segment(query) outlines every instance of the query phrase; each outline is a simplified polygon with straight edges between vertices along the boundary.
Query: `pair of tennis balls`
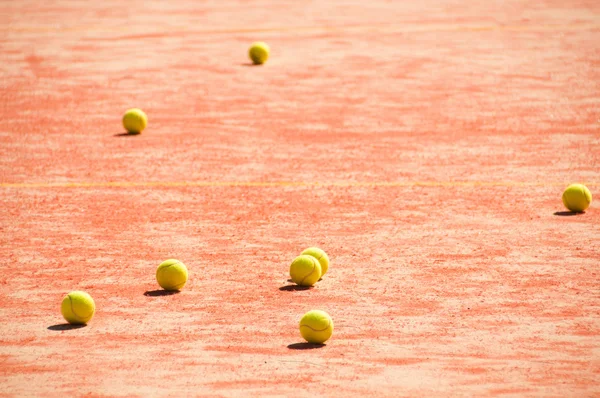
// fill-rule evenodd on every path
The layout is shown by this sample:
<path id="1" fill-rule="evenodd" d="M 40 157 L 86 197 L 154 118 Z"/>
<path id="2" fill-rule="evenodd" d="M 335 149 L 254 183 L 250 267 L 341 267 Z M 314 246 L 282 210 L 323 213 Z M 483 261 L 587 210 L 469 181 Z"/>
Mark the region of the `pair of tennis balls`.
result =
<path id="1" fill-rule="evenodd" d="M 72 324 L 85 324 L 91 320 L 95 313 L 95 303 L 92 297 L 88 293 L 81 291 L 72 291 L 63 298 L 61 305 L 61 312 L 66 321 Z M 188 277 L 187 267 L 180 260 L 170 259 L 161 263 L 158 267 L 156 273 L 156 278 L 160 286 L 164 289 L 169 291 L 180 290 L 186 284 Z"/>
<path id="2" fill-rule="evenodd" d="M 293 282 L 301 286 L 313 286 L 328 271 L 329 263 L 329 259 L 326 253 L 318 247 L 310 247 L 302 252 L 300 256 L 296 257 L 290 265 L 290 275 Z"/>
<path id="3" fill-rule="evenodd" d="M 129 134 L 139 134 L 147 127 L 148 121 L 147 115 L 139 108 L 133 108 L 126 111 L 122 118 L 122 122 L 125 129 Z M 265 42 L 254 42 L 251 46 L 248 52 L 249 57 L 255 65 L 259 65 L 263 64 L 268 60 L 270 53 L 270 48 Z"/>
<path id="4" fill-rule="evenodd" d="M 562 198 L 563 203 L 567 209 L 573 212 L 584 212 L 590 205 L 592 201 L 592 194 L 586 186 L 582 184 L 572 184 L 567 187 L 563 193 Z"/>
<path id="5" fill-rule="evenodd" d="M 81 291 L 72 291 L 64 297 L 61 306 L 61 312 L 64 318 L 71 324 L 85 324 L 91 320 L 95 313 L 95 303 L 92 297 L 88 293 Z M 299 323 L 300 332 L 303 338 L 310 343 L 321 344 L 328 340 L 332 335 L 334 326 L 331 318 L 326 312 L 318 310 L 313 310 L 306 313 L 301 319 Z M 157 270 L 157 279 L 163 288 L 170 290 L 176 288 L 180 289 L 184 286 L 187 279 L 187 270 L 183 264 L 176 260 L 167 260 L 161 264 Z"/>

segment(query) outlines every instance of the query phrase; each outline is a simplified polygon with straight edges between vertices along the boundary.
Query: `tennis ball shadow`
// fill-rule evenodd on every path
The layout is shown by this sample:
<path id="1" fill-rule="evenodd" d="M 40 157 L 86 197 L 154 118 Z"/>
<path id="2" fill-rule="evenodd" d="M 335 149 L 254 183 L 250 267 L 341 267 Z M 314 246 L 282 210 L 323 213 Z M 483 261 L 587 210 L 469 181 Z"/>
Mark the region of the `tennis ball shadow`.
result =
<path id="1" fill-rule="evenodd" d="M 322 348 L 326 346 L 325 344 L 318 344 L 312 343 L 305 342 L 301 343 L 295 343 L 288 345 L 288 349 L 297 350 L 304 350 L 317 349 Z"/>
<path id="2" fill-rule="evenodd" d="M 575 216 L 580 215 L 585 213 L 586 212 L 582 212 L 564 211 L 561 211 L 553 213 L 555 216 Z"/>
<path id="3" fill-rule="evenodd" d="M 264 65 L 262 64 L 255 64 L 251 62 L 248 62 L 246 63 L 239 64 L 242 66 L 247 67 L 259 67 Z"/>
<path id="4" fill-rule="evenodd" d="M 56 331 L 65 331 L 70 330 L 83 328 L 87 326 L 86 324 L 71 324 L 68 323 L 64 324 L 58 324 L 50 326 L 46 329 Z"/>
<path id="5" fill-rule="evenodd" d="M 137 136 L 141 135 L 141 133 L 131 132 L 121 132 L 123 133 L 114 134 L 114 137 L 122 137 L 133 136 Z"/>
<path id="6" fill-rule="evenodd" d="M 181 292 L 178 290 L 170 291 L 159 289 L 160 290 L 156 290 L 148 291 L 144 292 L 144 296 L 155 297 L 164 296 L 168 296 L 178 294 Z"/>
<path id="7" fill-rule="evenodd" d="M 291 285 L 285 285 L 287 286 L 280 287 L 279 290 L 282 291 L 299 291 L 308 290 L 313 288 L 313 286 L 309 286 Z"/>

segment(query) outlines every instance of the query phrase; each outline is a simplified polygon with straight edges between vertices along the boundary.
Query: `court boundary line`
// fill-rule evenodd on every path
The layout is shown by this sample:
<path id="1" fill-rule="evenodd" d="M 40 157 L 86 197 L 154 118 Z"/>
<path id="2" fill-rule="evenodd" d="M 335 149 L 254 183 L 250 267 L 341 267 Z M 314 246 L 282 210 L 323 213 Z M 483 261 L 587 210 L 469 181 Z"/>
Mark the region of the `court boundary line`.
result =
<path id="1" fill-rule="evenodd" d="M 70 32 L 77 32 L 125 34 L 127 36 L 116 36 L 111 39 L 119 38 L 165 36 L 199 35 L 216 34 L 285 33 L 295 33 L 346 32 L 370 30 L 376 30 L 382 33 L 411 33 L 487 31 L 553 31 L 586 30 L 600 29 L 600 25 L 592 22 L 585 22 L 574 24 L 431 24 L 398 24 L 392 23 L 370 24 L 356 24 L 321 26 L 280 26 L 257 28 L 239 28 L 205 29 L 185 28 L 174 31 L 140 31 L 136 27 L 126 26 L 107 28 L 102 28 L 98 26 L 82 26 L 78 25 L 66 27 L 52 26 L 36 26 L 30 25 L 20 26 L 13 26 L 9 28 L 0 28 L 0 31 L 31 33 Z"/>
<path id="2" fill-rule="evenodd" d="M 571 183 L 557 182 L 538 182 L 500 181 L 383 181 L 365 182 L 343 181 L 321 182 L 313 181 L 187 181 L 108 181 L 104 182 L 51 182 L 29 183 L 0 183 L 0 188 L 8 189 L 57 188 L 150 188 L 187 187 L 261 187 L 265 188 L 302 187 L 339 187 L 358 188 L 395 187 L 522 187 L 540 186 L 567 187 Z M 582 182 L 587 186 L 599 186 L 600 183 L 592 182 Z"/>

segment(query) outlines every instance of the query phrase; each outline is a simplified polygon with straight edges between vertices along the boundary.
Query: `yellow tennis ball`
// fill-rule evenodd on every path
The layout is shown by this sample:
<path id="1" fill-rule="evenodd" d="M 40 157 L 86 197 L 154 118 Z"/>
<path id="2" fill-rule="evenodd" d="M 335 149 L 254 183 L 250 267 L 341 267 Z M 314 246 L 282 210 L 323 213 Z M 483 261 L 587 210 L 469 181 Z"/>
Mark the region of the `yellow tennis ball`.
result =
<path id="1" fill-rule="evenodd" d="M 95 311 L 95 305 L 94 301 L 90 295 L 81 291 L 72 291 L 64 297 L 61 306 L 61 312 L 66 321 L 72 324 L 85 324 L 93 318 Z"/>
<path id="2" fill-rule="evenodd" d="M 126 111 L 124 115 L 122 120 L 124 128 L 131 134 L 138 134 L 142 132 L 146 127 L 148 122 L 146 114 L 142 110 L 137 108 L 133 108 Z"/>
<path id="3" fill-rule="evenodd" d="M 169 291 L 182 289 L 186 283 L 188 278 L 188 271 L 185 265 L 181 261 L 174 259 L 170 259 L 161 263 L 158 267 L 156 273 L 156 277 L 157 281 L 162 288 Z"/>
<path id="4" fill-rule="evenodd" d="M 300 333 L 305 340 L 310 343 L 321 344 L 328 340 L 332 336 L 334 325 L 331 316 L 322 310 L 311 310 L 302 317 L 299 324 Z"/>
<path id="5" fill-rule="evenodd" d="M 292 280 L 297 284 L 303 286 L 312 286 L 321 278 L 321 267 L 319 261 L 315 258 L 309 255 L 300 255 L 294 259 L 290 267 L 290 275 Z"/>
<path id="6" fill-rule="evenodd" d="M 564 191 L 562 196 L 562 200 L 566 208 L 574 212 L 582 212 L 586 210 L 590 205 L 592 201 L 592 194 L 586 186 L 582 184 L 571 184 Z"/>
<path id="7" fill-rule="evenodd" d="M 264 64 L 268 60 L 270 53 L 270 48 L 266 43 L 262 42 L 256 42 L 251 45 L 249 52 L 249 56 L 253 63 L 257 65 Z"/>
<path id="8" fill-rule="evenodd" d="M 316 247 L 310 247 L 302 252 L 301 254 L 306 255 L 310 255 L 316 258 L 319 262 L 321 266 L 321 277 L 327 273 L 329 265 L 329 259 L 327 255 L 323 250 Z"/>

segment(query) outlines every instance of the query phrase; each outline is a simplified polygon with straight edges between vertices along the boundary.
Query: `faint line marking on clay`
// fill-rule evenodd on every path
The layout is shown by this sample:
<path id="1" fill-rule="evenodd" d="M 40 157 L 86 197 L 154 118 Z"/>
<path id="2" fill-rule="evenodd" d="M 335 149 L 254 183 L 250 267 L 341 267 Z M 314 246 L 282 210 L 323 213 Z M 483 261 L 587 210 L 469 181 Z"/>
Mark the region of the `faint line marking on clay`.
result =
<path id="1" fill-rule="evenodd" d="M 523 187 L 539 186 L 566 187 L 570 183 L 560 182 L 528 182 L 506 181 L 405 181 L 353 182 L 331 182 L 287 181 L 264 182 L 254 181 L 183 181 L 175 182 L 161 181 L 121 182 L 109 181 L 107 182 L 69 182 L 25 183 L 0 183 L 0 188 L 14 188 L 18 189 L 37 188 L 117 188 L 188 187 L 303 187 L 416 187 Z M 583 184 L 589 186 L 600 186 L 598 182 L 584 182 Z"/>
<path id="2" fill-rule="evenodd" d="M 454 31 L 458 32 L 471 31 L 475 32 L 484 31 L 541 31 L 591 30 L 600 28 L 600 25 L 591 23 L 565 24 L 513 24 L 509 25 L 489 24 L 417 24 L 410 25 L 390 23 L 382 24 L 356 24 L 332 26 L 280 26 L 257 28 L 240 28 L 236 27 L 217 29 L 196 29 L 190 26 L 178 31 L 144 31 L 141 27 L 131 26 L 112 27 L 75 25 L 66 27 L 58 25 L 34 26 L 36 25 L 11 26 L 7 28 L 0 28 L 0 31 L 21 32 L 77 32 L 84 31 L 90 33 L 113 33 L 130 34 L 126 36 L 115 37 L 123 39 L 143 37 L 170 37 L 201 34 L 268 33 L 293 32 L 306 32 L 310 33 L 327 32 L 342 32 L 372 30 L 380 32 L 418 33 Z"/>

